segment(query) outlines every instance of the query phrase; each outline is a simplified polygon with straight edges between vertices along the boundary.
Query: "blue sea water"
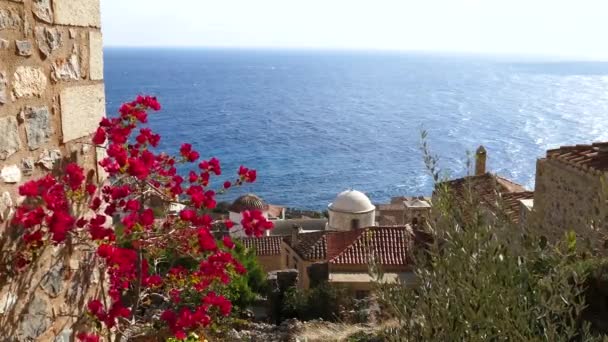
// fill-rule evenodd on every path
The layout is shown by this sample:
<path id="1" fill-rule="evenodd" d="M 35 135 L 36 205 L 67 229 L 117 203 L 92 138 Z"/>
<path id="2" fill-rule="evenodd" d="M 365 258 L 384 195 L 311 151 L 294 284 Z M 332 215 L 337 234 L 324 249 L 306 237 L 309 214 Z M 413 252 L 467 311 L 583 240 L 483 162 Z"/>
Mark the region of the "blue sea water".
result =
<path id="1" fill-rule="evenodd" d="M 608 140 L 608 62 L 563 62 L 475 56 L 409 53 L 249 50 L 105 49 L 107 110 L 114 114 L 120 104 L 141 93 L 157 95 L 165 109 L 149 118 L 151 127 L 162 134 L 162 149 L 176 151 L 182 142 L 192 142 L 205 158 L 216 156 L 222 161 L 225 177 L 231 176 L 241 164 L 256 168 L 260 177 L 256 184 L 236 191 L 229 199 L 246 191 L 256 192 L 269 202 L 298 208 L 323 209 L 340 191 L 351 187 L 366 192 L 374 202 L 387 201 L 391 196 L 429 194 L 433 184 L 425 169 L 419 148 L 421 128 L 428 130 L 431 147 L 440 157 L 443 169 L 454 177 L 466 173 L 466 153 L 483 144 L 488 149 L 489 169 L 533 188 L 536 161 L 546 149 L 563 145 Z"/>

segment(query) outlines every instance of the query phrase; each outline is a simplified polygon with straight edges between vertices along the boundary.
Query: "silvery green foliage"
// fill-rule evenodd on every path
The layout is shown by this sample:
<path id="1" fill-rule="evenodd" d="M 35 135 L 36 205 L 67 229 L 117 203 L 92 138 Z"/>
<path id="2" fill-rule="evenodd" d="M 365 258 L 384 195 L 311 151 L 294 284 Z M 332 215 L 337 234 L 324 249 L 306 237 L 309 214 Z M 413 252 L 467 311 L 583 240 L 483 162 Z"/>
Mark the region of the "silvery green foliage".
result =
<path id="1" fill-rule="evenodd" d="M 471 190 L 457 197 L 444 186 L 438 185 L 434 198 L 434 225 L 430 230 L 434 240 L 426 252 L 415 254 L 417 286 L 410 289 L 400 285 L 378 285 L 378 296 L 398 322 L 397 327 L 387 330 L 383 338 L 388 341 L 589 341 L 598 338 L 590 336 L 588 325 L 579 318 L 585 307 L 583 295 L 589 260 L 583 261 L 576 247 L 576 237 L 571 232 L 557 245 L 512 225 L 508 220 L 500 215 L 489 217 Z M 427 142 L 423 142 L 425 160 L 438 184 L 440 178 L 435 157 L 429 156 Z"/>

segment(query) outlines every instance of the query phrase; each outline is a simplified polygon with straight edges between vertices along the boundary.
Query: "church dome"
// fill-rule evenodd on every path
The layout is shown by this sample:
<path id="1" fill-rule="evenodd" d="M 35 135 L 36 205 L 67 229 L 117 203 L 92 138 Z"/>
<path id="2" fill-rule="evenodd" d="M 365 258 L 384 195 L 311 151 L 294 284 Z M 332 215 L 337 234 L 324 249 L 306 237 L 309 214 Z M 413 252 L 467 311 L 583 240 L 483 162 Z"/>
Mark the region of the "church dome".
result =
<path id="1" fill-rule="evenodd" d="M 247 194 L 242 196 L 241 196 L 235 200 L 232 204 L 229 209 L 230 212 L 240 213 L 247 210 L 255 210 L 266 211 L 268 210 L 268 206 L 261 198 L 256 195 L 252 194 Z"/>
<path id="2" fill-rule="evenodd" d="M 329 209 L 333 211 L 349 213 L 363 213 L 371 211 L 375 209 L 375 207 L 371 202 L 369 198 L 363 193 L 359 191 L 350 189 L 352 190 L 347 190 L 339 194 L 334 201 L 334 202 L 329 205 Z"/>

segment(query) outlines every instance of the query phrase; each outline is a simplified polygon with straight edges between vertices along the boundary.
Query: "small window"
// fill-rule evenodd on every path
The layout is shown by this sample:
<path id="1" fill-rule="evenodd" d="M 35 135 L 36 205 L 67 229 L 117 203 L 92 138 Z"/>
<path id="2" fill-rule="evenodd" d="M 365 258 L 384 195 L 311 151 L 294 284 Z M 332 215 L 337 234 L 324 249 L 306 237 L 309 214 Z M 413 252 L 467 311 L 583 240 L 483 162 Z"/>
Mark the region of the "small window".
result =
<path id="1" fill-rule="evenodd" d="M 418 220 L 417 218 L 413 218 L 412 221 L 412 225 L 417 226 L 418 224 Z"/>
<path id="2" fill-rule="evenodd" d="M 351 229 L 354 230 L 359 229 L 360 225 L 360 223 L 359 219 L 353 219 L 351 222 Z"/>

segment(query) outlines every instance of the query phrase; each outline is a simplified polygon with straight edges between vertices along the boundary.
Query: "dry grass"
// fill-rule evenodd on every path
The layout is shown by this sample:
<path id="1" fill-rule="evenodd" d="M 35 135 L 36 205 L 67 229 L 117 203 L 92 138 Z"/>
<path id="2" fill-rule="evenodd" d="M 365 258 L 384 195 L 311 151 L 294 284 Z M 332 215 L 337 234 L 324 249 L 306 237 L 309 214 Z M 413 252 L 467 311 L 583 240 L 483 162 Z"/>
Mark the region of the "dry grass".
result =
<path id="1" fill-rule="evenodd" d="M 389 321 L 381 325 L 358 324 L 335 323 L 327 322 L 318 322 L 306 323 L 302 329 L 297 335 L 298 341 L 305 342 L 332 342 L 345 341 L 350 336 L 361 331 L 372 332 L 384 329 L 397 324 L 393 321 Z"/>

